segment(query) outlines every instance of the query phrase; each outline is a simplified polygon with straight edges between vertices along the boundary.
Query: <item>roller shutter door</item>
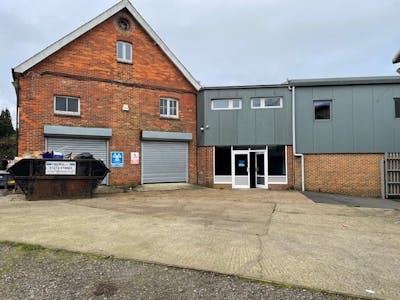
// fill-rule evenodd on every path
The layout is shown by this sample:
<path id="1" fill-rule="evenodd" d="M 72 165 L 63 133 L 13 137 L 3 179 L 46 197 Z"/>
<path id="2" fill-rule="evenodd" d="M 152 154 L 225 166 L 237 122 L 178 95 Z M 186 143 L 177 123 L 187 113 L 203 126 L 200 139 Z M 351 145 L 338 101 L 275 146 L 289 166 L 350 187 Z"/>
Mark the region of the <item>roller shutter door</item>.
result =
<path id="1" fill-rule="evenodd" d="M 64 155 L 68 154 L 72 152 L 74 156 L 75 155 L 85 152 L 91 153 L 94 157 L 94 158 L 103 160 L 103 161 L 107 167 L 108 165 L 107 145 L 108 141 L 103 139 L 64 138 L 57 137 L 47 137 L 47 151 L 55 151 L 63 153 Z M 107 184 L 108 175 L 102 183 L 103 184 Z"/>
<path id="2" fill-rule="evenodd" d="M 188 143 L 184 142 L 170 142 L 150 141 L 142 142 L 142 179 L 143 183 L 184 182 L 188 182 Z"/>

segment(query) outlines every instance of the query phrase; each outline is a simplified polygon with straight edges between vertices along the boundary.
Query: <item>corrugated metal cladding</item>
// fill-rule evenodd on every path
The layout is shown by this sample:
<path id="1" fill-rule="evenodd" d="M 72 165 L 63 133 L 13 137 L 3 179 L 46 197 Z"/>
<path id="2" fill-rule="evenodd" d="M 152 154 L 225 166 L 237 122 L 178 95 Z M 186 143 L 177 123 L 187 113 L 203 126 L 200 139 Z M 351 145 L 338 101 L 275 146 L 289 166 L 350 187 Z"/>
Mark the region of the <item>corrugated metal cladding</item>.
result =
<path id="1" fill-rule="evenodd" d="M 198 145 L 202 146 L 225 145 L 283 145 L 292 144 L 291 107 L 291 93 L 286 86 L 278 86 L 276 87 L 262 87 L 205 89 L 199 92 L 197 99 L 198 103 L 197 115 L 198 121 L 198 127 L 197 131 L 198 137 Z M 251 109 L 251 97 L 283 97 L 283 108 Z M 221 99 L 223 98 L 237 98 L 242 99 L 242 108 L 239 110 L 211 110 L 211 99 Z M 203 127 L 204 131 L 199 130 Z"/>
<path id="2" fill-rule="evenodd" d="M 331 86 L 309 87 L 296 87 L 296 139 L 297 151 L 301 153 L 373 153 L 400 152 L 400 119 L 395 117 L 395 109 L 394 98 L 400 97 L 400 84 L 377 84 L 375 85 Z M 314 111 L 313 100 L 328 100 L 332 100 L 331 115 L 331 120 L 314 120 Z"/>
<path id="3" fill-rule="evenodd" d="M 188 143 L 186 142 L 142 141 L 142 179 L 143 183 L 152 183 L 175 182 L 188 182 Z"/>
<path id="4" fill-rule="evenodd" d="M 88 152 L 92 154 L 96 159 L 101 159 L 108 167 L 107 142 L 109 141 L 102 139 L 71 138 L 53 137 L 47 137 L 47 151 L 53 151 L 60 152 L 66 155 L 72 152 L 73 156 L 84 152 Z M 107 176 L 101 184 L 106 184 L 108 181 L 108 174 Z"/>

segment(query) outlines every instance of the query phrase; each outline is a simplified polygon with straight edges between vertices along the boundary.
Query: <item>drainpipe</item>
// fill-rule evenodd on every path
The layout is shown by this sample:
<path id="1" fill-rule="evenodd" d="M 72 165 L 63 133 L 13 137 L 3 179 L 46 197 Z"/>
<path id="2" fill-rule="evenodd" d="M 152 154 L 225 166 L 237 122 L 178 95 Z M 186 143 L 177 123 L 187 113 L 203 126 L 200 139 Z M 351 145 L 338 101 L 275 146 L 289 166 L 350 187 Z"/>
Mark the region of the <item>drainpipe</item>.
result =
<path id="1" fill-rule="evenodd" d="M 296 127 L 295 123 L 296 119 L 295 110 L 295 86 L 291 86 L 289 85 L 288 87 L 292 94 L 292 128 L 293 148 L 293 155 L 301 158 L 301 176 L 302 180 L 301 185 L 302 192 L 306 191 L 305 190 L 305 183 L 304 172 L 305 174 L 304 167 L 304 155 L 301 153 L 297 153 L 296 148 Z"/>

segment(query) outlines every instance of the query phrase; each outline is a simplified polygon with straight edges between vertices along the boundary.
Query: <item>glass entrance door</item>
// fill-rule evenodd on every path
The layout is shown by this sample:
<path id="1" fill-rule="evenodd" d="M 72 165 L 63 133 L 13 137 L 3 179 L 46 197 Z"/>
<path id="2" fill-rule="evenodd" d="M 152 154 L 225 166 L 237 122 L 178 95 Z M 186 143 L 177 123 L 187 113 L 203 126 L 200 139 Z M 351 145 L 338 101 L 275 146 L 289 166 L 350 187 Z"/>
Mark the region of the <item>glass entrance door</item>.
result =
<path id="1" fill-rule="evenodd" d="M 233 164 L 232 168 L 233 174 L 233 188 L 249 188 L 250 186 L 249 169 L 249 152 L 247 151 L 233 151 L 233 158 L 232 162 Z"/>
<path id="2" fill-rule="evenodd" d="M 255 155 L 255 172 L 256 184 L 256 188 L 266 188 L 267 184 L 266 183 L 265 168 L 265 152 L 256 152 Z"/>

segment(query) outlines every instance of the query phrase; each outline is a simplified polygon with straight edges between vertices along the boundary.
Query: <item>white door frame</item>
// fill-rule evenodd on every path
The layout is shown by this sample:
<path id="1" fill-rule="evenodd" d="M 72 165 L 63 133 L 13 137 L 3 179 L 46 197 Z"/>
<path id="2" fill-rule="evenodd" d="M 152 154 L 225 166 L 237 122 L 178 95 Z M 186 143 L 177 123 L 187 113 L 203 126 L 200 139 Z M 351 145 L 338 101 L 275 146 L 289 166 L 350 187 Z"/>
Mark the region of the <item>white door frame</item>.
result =
<path id="1" fill-rule="evenodd" d="M 268 155 L 267 157 L 268 152 L 268 147 L 266 147 L 267 149 L 265 150 L 259 151 L 261 150 L 253 150 L 250 152 L 255 152 L 255 178 L 256 188 L 259 188 L 268 189 L 268 177 L 267 173 L 268 167 Z M 258 175 L 257 170 L 257 155 L 263 155 L 264 157 L 264 175 Z M 257 183 L 257 177 L 261 177 L 263 176 L 264 178 L 264 184 L 262 185 Z"/>
<path id="2" fill-rule="evenodd" d="M 232 188 L 250 188 L 250 178 L 249 165 L 250 159 L 249 155 L 250 151 L 248 150 L 232 150 L 231 167 L 232 165 Z M 240 175 L 236 176 L 235 171 L 235 155 L 246 155 L 247 157 L 247 175 Z M 247 178 L 247 184 L 245 185 L 239 185 L 235 183 L 236 179 L 236 177 Z"/>

